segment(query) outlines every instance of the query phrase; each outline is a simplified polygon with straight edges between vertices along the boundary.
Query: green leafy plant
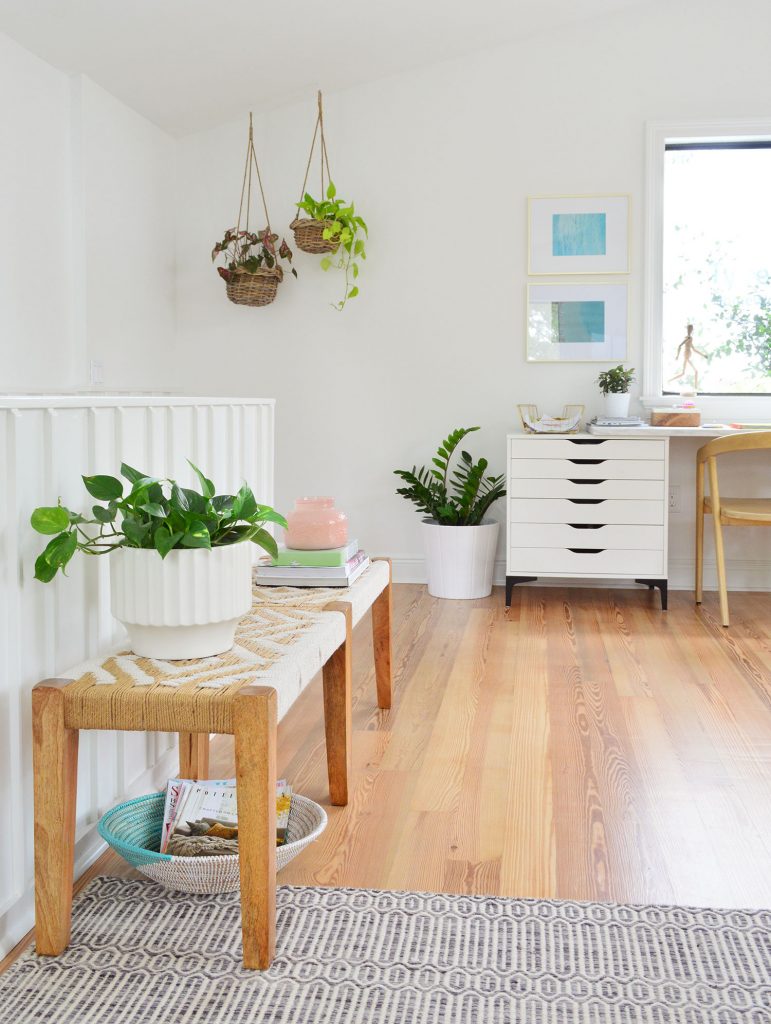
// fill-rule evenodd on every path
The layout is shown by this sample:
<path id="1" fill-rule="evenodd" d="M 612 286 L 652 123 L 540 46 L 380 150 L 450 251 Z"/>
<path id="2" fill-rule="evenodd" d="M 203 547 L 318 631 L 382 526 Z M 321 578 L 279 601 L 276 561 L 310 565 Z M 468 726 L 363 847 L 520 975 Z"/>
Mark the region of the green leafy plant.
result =
<path id="1" fill-rule="evenodd" d="M 281 240 L 280 246 L 275 248 L 279 236 L 271 232 L 268 227 L 259 232 L 251 232 L 234 228 L 228 229 L 221 241 L 215 244 L 211 254 L 212 263 L 220 256 L 224 257 L 225 265 L 216 268 L 219 275 L 226 281 L 236 272 L 245 272 L 253 274 L 262 267 L 271 268 L 280 265 L 279 260 L 286 260 L 290 267 L 292 274 L 297 278 L 297 272 L 291 265 L 293 254 L 285 239 Z"/>
<path id="2" fill-rule="evenodd" d="M 52 581 L 59 569 L 63 571 L 77 550 L 90 555 L 102 555 L 121 547 L 155 549 L 162 559 L 175 548 L 212 548 L 251 540 L 275 557 L 277 553 L 277 543 L 264 527 L 265 522 L 286 526 L 286 520 L 271 507 L 257 502 L 251 489 L 245 483 L 235 495 L 217 495 L 213 483 L 191 462 L 201 490 L 180 487 L 175 480 L 154 478 L 123 463 L 120 472 L 128 483 L 128 488 L 116 477 L 104 475 L 82 476 L 87 492 L 100 503 L 92 506 L 90 517 L 74 512 L 62 505 L 35 508 L 31 516 L 31 525 L 38 533 L 53 536 L 35 563 L 35 578 L 43 582 Z"/>
<path id="3" fill-rule="evenodd" d="M 297 206 L 311 218 L 317 221 L 326 223 L 323 233 L 324 240 L 339 242 L 337 262 L 328 256 L 323 256 L 320 266 L 326 271 L 333 267 L 343 270 L 345 275 L 345 287 L 342 300 L 334 306 L 341 311 L 348 300 L 356 297 L 360 293 L 356 283 L 360 269 L 359 260 L 366 260 L 365 242 L 360 233 L 368 239 L 368 229 L 364 220 L 355 213 L 354 202 L 348 203 L 337 197 L 335 185 L 330 181 L 326 191 L 326 199 L 316 200 L 307 192 Z"/>
<path id="4" fill-rule="evenodd" d="M 609 370 L 600 373 L 597 380 L 600 390 L 603 395 L 612 394 L 624 394 L 628 392 L 631 384 L 635 378 L 635 368 L 625 369 L 621 363 L 619 365 Z"/>
<path id="5" fill-rule="evenodd" d="M 492 504 L 505 495 L 504 476 L 485 475 L 489 462 L 482 457 L 476 464 L 468 452 L 461 450 L 459 463 L 453 471 L 450 465 L 454 452 L 464 437 L 480 428 L 478 427 L 456 429 L 442 442 L 432 460 L 433 467 L 427 468 L 393 471 L 408 485 L 397 489 L 396 493 L 413 502 L 422 513 L 441 525 L 460 526 L 479 525 Z"/>

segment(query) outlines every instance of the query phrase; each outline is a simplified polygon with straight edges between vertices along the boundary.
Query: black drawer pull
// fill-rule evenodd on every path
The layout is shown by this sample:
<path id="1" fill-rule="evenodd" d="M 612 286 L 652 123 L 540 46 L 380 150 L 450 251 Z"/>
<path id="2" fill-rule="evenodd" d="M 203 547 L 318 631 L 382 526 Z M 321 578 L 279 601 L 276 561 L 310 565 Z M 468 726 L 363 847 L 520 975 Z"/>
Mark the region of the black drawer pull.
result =
<path id="1" fill-rule="evenodd" d="M 595 485 L 607 482 L 603 479 L 577 479 L 569 478 L 569 482 L 573 484 L 580 485 Z"/>
<path id="2" fill-rule="evenodd" d="M 605 549 L 579 548 L 569 548 L 569 550 L 574 553 L 585 554 L 595 554 L 603 552 Z"/>
<path id="3" fill-rule="evenodd" d="M 574 464 L 581 465 L 598 465 L 603 463 L 608 460 L 602 459 L 587 459 L 578 458 L 566 460 Z"/>
<path id="4" fill-rule="evenodd" d="M 577 504 L 599 504 L 605 501 L 607 499 L 596 499 L 580 498 L 582 499 L 574 498 L 568 498 L 567 500 L 571 502 Z"/>
<path id="5" fill-rule="evenodd" d="M 603 528 L 605 524 L 583 524 L 569 523 L 568 526 L 574 529 L 579 529 L 577 530 L 586 529 L 591 529 L 591 530 Z"/>
<path id="6" fill-rule="evenodd" d="M 596 445 L 605 443 L 605 439 L 572 439 L 568 439 L 570 443 L 578 445 Z"/>

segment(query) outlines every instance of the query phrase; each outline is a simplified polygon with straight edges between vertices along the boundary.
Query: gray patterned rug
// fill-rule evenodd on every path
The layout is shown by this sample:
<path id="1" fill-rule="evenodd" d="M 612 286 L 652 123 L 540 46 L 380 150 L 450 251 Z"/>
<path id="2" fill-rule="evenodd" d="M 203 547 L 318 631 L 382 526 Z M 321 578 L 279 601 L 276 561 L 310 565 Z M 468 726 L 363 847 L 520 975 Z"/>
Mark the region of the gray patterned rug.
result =
<path id="1" fill-rule="evenodd" d="M 769 1024 L 771 1020 L 771 911 L 745 912 L 282 886 L 278 893 L 278 954 L 271 971 L 261 974 L 240 967 L 240 914 L 237 894 L 194 896 L 172 893 L 151 882 L 100 878 L 90 884 L 76 903 L 72 945 L 59 959 L 27 954 L 0 977 L 0 1024 L 184 1024 L 321 1024 L 722 1024 Z"/>

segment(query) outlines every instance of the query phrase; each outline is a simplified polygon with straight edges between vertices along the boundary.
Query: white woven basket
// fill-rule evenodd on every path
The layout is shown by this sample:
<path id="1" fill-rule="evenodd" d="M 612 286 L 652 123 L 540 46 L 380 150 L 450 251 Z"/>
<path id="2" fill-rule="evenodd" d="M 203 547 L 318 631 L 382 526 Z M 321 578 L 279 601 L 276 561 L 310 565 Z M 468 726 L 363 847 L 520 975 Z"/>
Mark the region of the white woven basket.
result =
<path id="1" fill-rule="evenodd" d="M 131 836 L 131 854 L 125 843 L 121 841 L 120 812 L 123 807 L 132 818 L 132 828 L 136 830 L 137 812 L 136 805 L 146 798 L 140 798 L 113 810 L 103 817 L 99 829 L 101 835 L 139 871 L 166 887 L 183 892 L 209 894 L 236 891 L 240 888 L 239 859 L 237 854 L 206 857 L 180 857 L 163 855 L 137 849 L 136 838 Z M 327 816 L 323 808 L 308 798 L 293 793 L 287 831 L 287 842 L 276 849 L 276 867 L 279 871 L 323 832 L 327 824 Z M 152 836 L 160 831 L 159 824 L 153 827 Z"/>

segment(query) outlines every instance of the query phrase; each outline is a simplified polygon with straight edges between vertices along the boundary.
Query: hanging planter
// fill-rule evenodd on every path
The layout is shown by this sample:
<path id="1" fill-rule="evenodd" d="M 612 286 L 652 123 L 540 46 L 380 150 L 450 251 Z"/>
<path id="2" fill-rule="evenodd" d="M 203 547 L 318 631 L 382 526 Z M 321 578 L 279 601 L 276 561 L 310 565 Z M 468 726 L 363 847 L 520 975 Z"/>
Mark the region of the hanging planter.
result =
<path id="1" fill-rule="evenodd" d="M 291 273 L 297 278 L 296 270 L 291 267 L 292 253 L 285 239 L 277 248 L 278 236 L 272 232 L 253 141 L 253 124 L 250 112 L 247 152 L 237 224 L 226 231 L 222 240 L 215 244 L 211 254 L 212 262 L 221 256 L 226 264 L 215 269 L 226 283 L 226 293 L 229 300 L 235 304 L 253 306 L 266 306 L 274 301 L 279 283 L 283 280 L 284 273 L 279 261 L 284 260 L 290 265 Z M 260 192 L 266 223 L 266 228 L 256 232 L 249 229 L 251 208 L 252 175 L 253 169 Z M 241 218 L 245 218 L 243 230 Z"/>
<path id="2" fill-rule="evenodd" d="M 360 261 L 366 259 L 364 236 L 368 237 L 367 224 L 356 214 L 353 202 L 348 203 L 337 197 L 335 186 L 331 179 L 324 131 L 322 95 L 319 91 L 317 117 L 298 209 L 308 216 L 299 216 L 290 223 L 297 247 L 304 252 L 324 256 L 320 264 L 324 271 L 334 268 L 344 270 L 345 282 L 343 297 L 335 306 L 339 310 L 343 309 L 348 299 L 355 298 L 360 291 L 356 282 L 359 275 Z M 306 189 L 317 138 L 320 139 L 321 192 L 316 200 Z M 338 256 L 333 261 L 327 254 Z"/>

